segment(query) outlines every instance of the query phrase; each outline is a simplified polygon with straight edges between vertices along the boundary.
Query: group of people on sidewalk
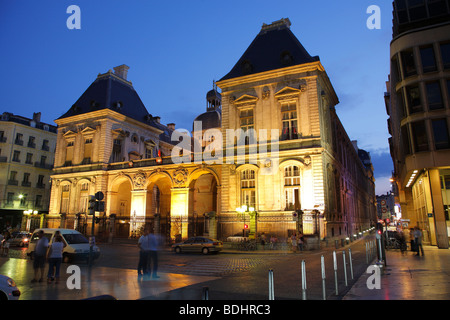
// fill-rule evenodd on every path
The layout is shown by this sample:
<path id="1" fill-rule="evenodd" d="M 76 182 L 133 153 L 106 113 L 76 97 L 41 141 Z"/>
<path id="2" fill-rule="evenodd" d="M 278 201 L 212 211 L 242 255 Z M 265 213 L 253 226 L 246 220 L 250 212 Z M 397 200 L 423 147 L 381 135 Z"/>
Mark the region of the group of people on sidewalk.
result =
<path id="1" fill-rule="evenodd" d="M 406 250 L 408 241 L 410 244 L 410 248 L 412 252 L 416 252 L 416 256 L 420 256 L 420 252 L 422 256 L 424 256 L 424 252 L 422 242 L 423 234 L 419 227 L 415 226 L 417 227 L 411 228 L 409 230 L 409 234 L 405 234 L 402 230 L 398 234 L 398 239 L 400 243 L 400 248 L 403 254 Z"/>
<path id="2" fill-rule="evenodd" d="M 150 276 L 155 279 L 160 277 L 157 275 L 158 269 L 158 252 L 161 245 L 161 239 L 159 235 L 150 232 L 150 227 L 146 227 L 143 234 L 138 241 L 138 246 L 140 250 L 139 254 L 138 271 L 138 276 Z"/>
<path id="3" fill-rule="evenodd" d="M 60 272 L 60 267 L 62 262 L 63 256 L 63 250 L 66 245 L 62 238 L 61 234 L 57 230 L 53 243 L 49 246 L 49 241 L 47 237 L 44 236 L 44 231 L 40 230 L 38 233 L 38 239 L 36 243 L 33 260 L 34 277 L 31 282 L 43 282 L 45 265 L 46 260 L 48 260 L 47 282 L 49 285 L 52 281 L 59 282 Z"/>

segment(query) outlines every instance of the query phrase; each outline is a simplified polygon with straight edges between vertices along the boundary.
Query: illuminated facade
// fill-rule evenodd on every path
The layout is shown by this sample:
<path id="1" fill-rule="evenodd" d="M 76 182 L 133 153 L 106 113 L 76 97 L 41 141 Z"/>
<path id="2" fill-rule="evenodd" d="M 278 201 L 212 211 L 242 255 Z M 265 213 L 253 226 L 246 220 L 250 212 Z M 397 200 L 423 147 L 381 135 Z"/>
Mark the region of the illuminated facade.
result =
<path id="1" fill-rule="evenodd" d="M 106 235 L 129 236 L 139 232 L 145 223 L 152 224 L 155 231 L 164 234 L 172 240 L 197 235 L 204 235 L 225 240 L 229 236 L 242 235 L 244 225 L 248 225 L 251 238 L 263 233 L 284 238 L 300 230 L 306 235 L 317 235 L 316 239 L 341 239 L 368 229 L 376 219 L 373 171 L 370 161 L 360 159 L 361 152 L 348 137 L 334 109 L 338 99 L 318 57 L 311 57 L 290 30 L 290 20 L 283 19 L 262 27 L 260 33 L 230 72 L 215 84 L 221 89 L 221 95 L 215 86 L 207 95 L 207 110 L 193 121 L 193 135 L 179 144 L 174 124 L 162 125 L 159 118 L 149 114 L 126 77 L 127 66 L 122 66 L 99 76 L 67 113 L 57 120 L 58 134 L 49 224 L 88 230 L 91 222 L 87 214 L 87 197 L 101 190 L 105 195 L 105 212 L 101 213 L 96 232 Z"/>
<path id="2" fill-rule="evenodd" d="M 441 0 L 435 1 L 400 1 L 394 1 L 394 18 L 393 39 L 390 47 L 391 65 L 390 80 L 387 84 L 386 107 L 389 116 L 388 127 L 392 136 L 389 140 L 394 166 L 394 178 L 402 211 L 402 218 L 407 220 L 408 227 L 420 227 L 423 231 L 425 243 L 444 248 L 449 248 L 450 222 L 449 218 L 450 198 L 450 140 L 449 136 L 450 118 L 449 113 L 450 103 L 450 2 Z"/>
<path id="3" fill-rule="evenodd" d="M 39 227 L 44 214 L 48 213 L 50 197 L 50 176 L 52 172 L 52 167 L 56 142 L 56 127 L 40 121 L 41 113 L 34 113 L 32 119 L 10 113 L 5 111 L 1 116 L 0 125 L 0 230 L 9 227 L 16 228 L 19 224 L 22 230 Z"/>

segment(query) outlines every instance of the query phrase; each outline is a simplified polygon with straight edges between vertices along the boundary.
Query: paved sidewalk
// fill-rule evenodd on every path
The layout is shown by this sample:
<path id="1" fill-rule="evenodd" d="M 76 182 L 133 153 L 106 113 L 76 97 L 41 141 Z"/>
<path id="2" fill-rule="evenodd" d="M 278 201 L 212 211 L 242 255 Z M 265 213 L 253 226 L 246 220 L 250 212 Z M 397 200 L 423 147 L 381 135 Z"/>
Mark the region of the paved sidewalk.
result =
<path id="1" fill-rule="evenodd" d="M 69 289 L 67 285 L 67 279 L 71 283 L 75 283 L 68 278 L 73 274 L 66 272 L 69 264 L 61 264 L 61 278 L 58 284 L 52 283 L 48 285 L 45 278 L 43 282 L 30 283 L 34 276 L 34 272 L 32 266 L 32 261 L 28 259 L 2 258 L 0 261 L 0 274 L 6 275 L 14 279 L 21 293 L 20 300 L 72 300 L 85 299 L 102 295 L 110 295 L 120 300 L 134 300 L 146 297 L 160 294 L 164 292 L 195 284 L 218 279 L 217 277 L 205 276 L 197 276 L 167 273 L 159 273 L 160 278 L 154 279 L 147 277 L 138 277 L 136 270 L 115 268 L 99 267 L 95 266 L 90 269 L 84 264 L 80 265 L 81 277 L 81 289 Z M 46 265 L 44 278 L 48 269 L 48 265 Z M 197 299 L 200 299 L 201 295 L 199 292 Z"/>
<path id="2" fill-rule="evenodd" d="M 353 286 L 344 297 L 343 300 L 450 300 L 450 249 L 439 249 L 433 246 L 424 246 L 425 256 L 417 256 L 410 251 L 402 255 L 398 250 L 390 250 L 386 251 L 387 256 L 386 260 L 387 264 L 381 277 L 381 289 L 371 289 L 367 288 L 367 280 L 373 273 L 364 273 Z"/>

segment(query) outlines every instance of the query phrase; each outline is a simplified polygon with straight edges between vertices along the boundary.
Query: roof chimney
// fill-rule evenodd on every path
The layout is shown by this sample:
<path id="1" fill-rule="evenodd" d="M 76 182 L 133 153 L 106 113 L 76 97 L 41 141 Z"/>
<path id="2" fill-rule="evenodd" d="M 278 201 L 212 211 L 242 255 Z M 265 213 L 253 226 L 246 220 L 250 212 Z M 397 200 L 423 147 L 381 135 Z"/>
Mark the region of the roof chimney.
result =
<path id="1" fill-rule="evenodd" d="M 123 64 L 119 66 L 113 68 L 114 70 L 114 74 L 120 77 L 125 80 L 127 80 L 127 75 L 129 68 L 127 65 Z"/>
<path id="2" fill-rule="evenodd" d="M 278 30 L 284 28 L 290 28 L 291 24 L 289 18 L 282 18 L 282 19 L 275 21 L 268 25 L 265 23 L 263 23 L 263 25 L 261 29 L 261 33 L 264 33 L 268 31 L 274 30 Z"/>
<path id="3" fill-rule="evenodd" d="M 33 120 L 37 123 L 39 123 L 41 118 L 41 112 L 37 112 L 39 113 L 33 113 L 33 117 L 32 121 Z"/>
<path id="4" fill-rule="evenodd" d="M 167 127 L 171 130 L 175 130 L 175 123 L 171 123 L 167 124 Z"/>

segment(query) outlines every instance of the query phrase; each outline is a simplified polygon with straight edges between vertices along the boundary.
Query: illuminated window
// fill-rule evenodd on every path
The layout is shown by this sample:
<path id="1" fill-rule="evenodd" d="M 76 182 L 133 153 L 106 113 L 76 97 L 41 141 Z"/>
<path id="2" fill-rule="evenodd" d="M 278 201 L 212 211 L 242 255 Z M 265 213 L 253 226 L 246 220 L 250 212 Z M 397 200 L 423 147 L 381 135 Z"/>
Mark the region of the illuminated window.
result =
<path id="1" fill-rule="evenodd" d="M 284 181 L 285 201 L 286 207 L 285 205 L 285 210 L 301 210 L 300 197 L 300 168 L 297 166 L 289 166 L 284 169 Z"/>
<path id="2" fill-rule="evenodd" d="M 244 110 L 241 110 L 239 115 L 240 119 L 240 127 L 243 132 L 241 133 L 246 134 L 245 139 L 245 144 L 249 144 L 250 136 L 253 132 L 254 126 L 254 116 L 253 109 L 248 109 Z"/>
<path id="3" fill-rule="evenodd" d="M 250 169 L 249 170 L 245 170 L 241 172 L 241 193 L 242 199 L 241 204 L 243 205 L 247 205 L 247 207 L 255 207 L 255 185 L 256 187 L 255 178 L 255 171 Z"/>
<path id="4" fill-rule="evenodd" d="M 298 125 L 297 118 L 296 103 L 288 103 L 281 106 L 282 129 L 282 135 L 281 139 L 285 140 L 298 139 Z"/>

